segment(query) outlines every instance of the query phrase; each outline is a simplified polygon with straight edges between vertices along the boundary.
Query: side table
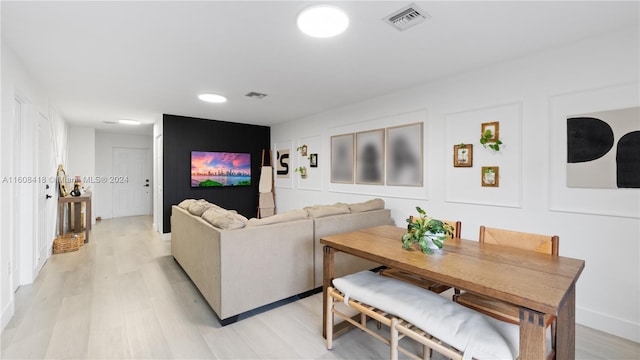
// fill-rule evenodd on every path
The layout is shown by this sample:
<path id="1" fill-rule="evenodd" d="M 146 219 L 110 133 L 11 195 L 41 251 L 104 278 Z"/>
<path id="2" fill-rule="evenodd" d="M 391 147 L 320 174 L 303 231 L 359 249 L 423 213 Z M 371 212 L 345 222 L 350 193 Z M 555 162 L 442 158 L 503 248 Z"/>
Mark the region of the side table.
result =
<path id="1" fill-rule="evenodd" d="M 69 213 L 69 220 L 68 218 L 69 229 L 71 229 L 78 234 L 82 231 L 81 226 L 81 207 L 82 203 L 86 203 L 85 224 L 85 243 L 89 242 L 89 231 L 91 228 L 91 195 L 84 195 L 73 197 L 75 196 L 58 197 L 58 222 L 59 234 L 63 234 L 64 230 L 64 205 L 68 203 Z M 74 208 L 74 218 L 72 223 L 71 214 L 71 208 L 72 204 Z"/>

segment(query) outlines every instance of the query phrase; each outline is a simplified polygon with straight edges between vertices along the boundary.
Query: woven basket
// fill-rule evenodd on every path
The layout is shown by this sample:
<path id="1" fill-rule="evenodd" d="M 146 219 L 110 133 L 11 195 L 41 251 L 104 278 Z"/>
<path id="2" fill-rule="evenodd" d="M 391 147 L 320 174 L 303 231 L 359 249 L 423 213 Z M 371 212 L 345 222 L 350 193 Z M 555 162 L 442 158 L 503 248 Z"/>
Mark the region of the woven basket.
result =
<path id="1" fill-rule="evenodd" d="M 55 254 L 76 251 L 84 244 L 84 233 L 70 233 L 66 234 L 63 234 L 59 236 L 54 240 L 53 245 L 53 253 Z"/>

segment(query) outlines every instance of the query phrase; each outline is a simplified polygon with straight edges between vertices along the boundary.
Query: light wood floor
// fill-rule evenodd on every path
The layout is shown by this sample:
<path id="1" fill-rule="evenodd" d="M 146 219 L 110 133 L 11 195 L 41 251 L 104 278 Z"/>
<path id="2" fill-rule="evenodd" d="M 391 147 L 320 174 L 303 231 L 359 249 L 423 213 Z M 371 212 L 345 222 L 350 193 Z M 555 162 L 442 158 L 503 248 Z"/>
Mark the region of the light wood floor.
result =
<path id="1" fill-rule="evenodd" d="M 354 330 L 334 341 L 334 350 L 327 350 L 321 335 L 322 298 L 319 294 L 260 313 L 228 326 L 221 327 L 214 313 L 185 274 L 170 255 L 170 244 L 151 231 L 151 218 L 146 216 L 104 220 L 96 224 L 91 234 L 91 242 L 76 252 L 54 255 L 47 262 L 34 284 L 20 287 L 16 294 L 16 314 L 1 335 L 1 357 L 7 359 L 93 359 L 148 358 L 282 359 L 388 359 L 388 347 L 360 331 Z M 639 359 L 640 345 L 620 338 L 577 325 L 577 359 Z"/>

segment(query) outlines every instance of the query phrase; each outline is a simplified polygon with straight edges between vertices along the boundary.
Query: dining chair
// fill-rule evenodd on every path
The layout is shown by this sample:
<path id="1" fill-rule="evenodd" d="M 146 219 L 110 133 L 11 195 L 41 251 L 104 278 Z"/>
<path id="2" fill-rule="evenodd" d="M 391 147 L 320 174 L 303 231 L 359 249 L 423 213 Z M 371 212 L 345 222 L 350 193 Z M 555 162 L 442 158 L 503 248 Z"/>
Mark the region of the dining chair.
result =
<path id="1" fill-rule="evenodd" d="M 429 290 L 437 293 L 441 293 L 451 288 L 450 286 L 442 284 L 426 279 L 420 277 L 414 274 L 408 273 L 398 269 L 392 268 L 388 268 L 380 271 L 380 274 L 386 276 L 405 281 L 412 284 Z M 461 221 L 442 220 L 442 222 L 452 227 L 452 234 L 447 234 L 448 239 L 460 238 L 461 232 Z"/>
<path id="2" fill-rule="evenodd" d="M 551 236 L 480 226 L 479 241 L 480 243 L 497 245 L 518 248 L 554 256 L 558 256 L 559 250 L 559 237 L 556 235 Z M 459 289 L 455 289 L 453 300 L 460 304 L 503 321 L 515 324 L 520 324 L 519 311 L 519 307 L 502 301 L 468 292 L 461 293 Z M 550 357 L 555 355 L 556 321 L 555 316 L 551 315 L 545 315 L 545 327 L 551 326 L 551 350 Z"/>

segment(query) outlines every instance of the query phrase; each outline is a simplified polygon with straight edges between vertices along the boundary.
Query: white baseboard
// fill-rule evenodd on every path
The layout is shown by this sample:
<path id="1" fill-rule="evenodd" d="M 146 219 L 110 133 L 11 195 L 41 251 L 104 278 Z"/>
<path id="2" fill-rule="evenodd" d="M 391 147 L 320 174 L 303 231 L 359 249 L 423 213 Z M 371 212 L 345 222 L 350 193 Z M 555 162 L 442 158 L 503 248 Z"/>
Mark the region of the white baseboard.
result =
<path id="1" fill-rule="evenodd" d="M 171 239 L 171 233 L 162 233 L 161 235 L 161 239 L 165 241 L 170 241 Z"/>
<path id="2" fill-rule="evenodd" d="M 157 232 L 158 232 L 158 227 L 156 223 L 153 223 L 152 226 L 152 231 Z"/>
<path id="3" fill-rule="evenodd" d="M 10 303 L 2 309 L 2 312 L 0 321 L 1 325 L 1 329 L 0 331 L 3 331 L 13 316 L 15 311 L 14 304 L 14 300 L 12 299 Z"/>
<path id="4" fill-rule="evenodd" d="M 598 312 L 593 310 L 580 307 L 576 307 L 576 322 L 582 325 L 615 335 L 632 341 L 640 343 L 640 324 L 624 319 L 613 317 L 610 315 Z"/>

